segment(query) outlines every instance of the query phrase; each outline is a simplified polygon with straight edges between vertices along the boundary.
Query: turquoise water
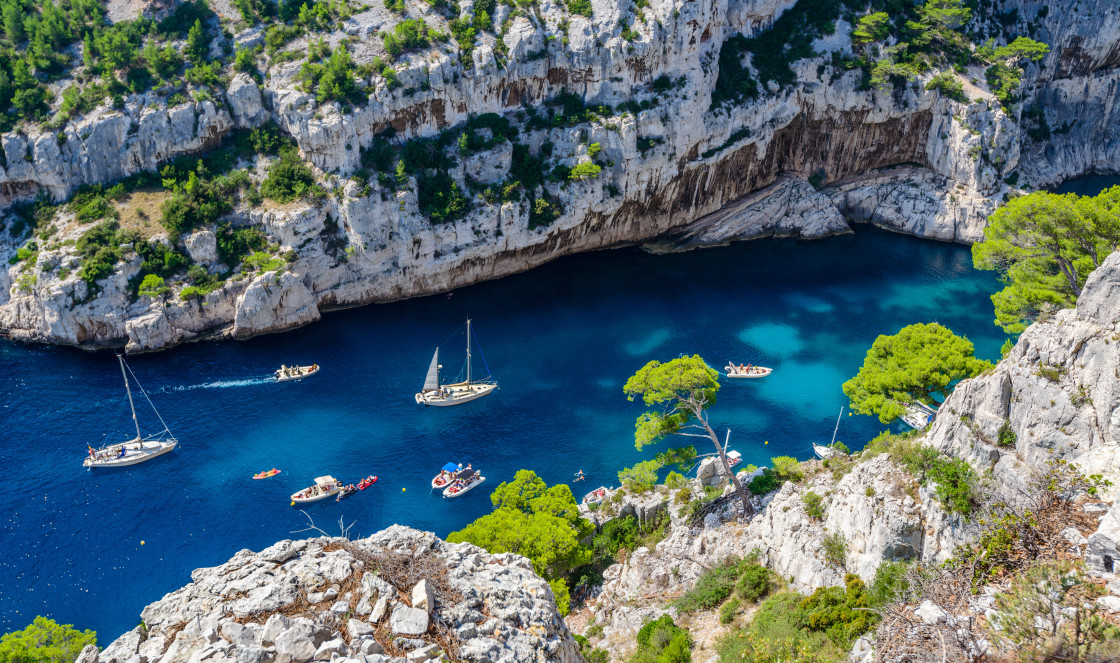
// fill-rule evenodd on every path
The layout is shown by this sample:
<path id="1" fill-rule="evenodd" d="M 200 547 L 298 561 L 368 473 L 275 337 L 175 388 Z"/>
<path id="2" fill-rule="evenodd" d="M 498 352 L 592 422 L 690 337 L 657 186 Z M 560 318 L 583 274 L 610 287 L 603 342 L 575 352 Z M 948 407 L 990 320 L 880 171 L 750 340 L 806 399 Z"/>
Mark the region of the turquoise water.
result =
<path id="1" fill-rule="evenodd" d="M 567 481 L 581 468 L 589 478 L 575 492 L 617 483 L 616 470 L 657 453 L 633 448 L 632 425 L 642 408 L 620 392 L 626 378 L 648 361 L 698 352 L 715 367 L 732 360 L 772 366 L 775 373 L 766 379 L 724 385 L 710 418 L 750 463 L 763 464 L 773 455 L 810 456 L 812 442 L 827 442 L 844 399 L 839 385 L 855 373 L 874 337 L 917 321 L 938 321 L 975 341 L 979 355 L 994 360 L 1005 337 L 994 325 L 989 295 L 999 287 L 992 273 L 973 271 L 968 248 L 861 228 L 858 234 L 818 241 L 764 240 L 680 255 L 653 256 L 631 249 L 564 258 L 528 273 L 423 299 L 334 313 L 304 329 L 245 341 L 195 344 L 128 360 L 182 446 L 171 454 L 132 469 L 90 472 L 80 467 L 87 445 L 128 436 L 127 406 L 114 353 L 0 343 L 0 465 L 5 471 L 7 504 L 0 523 L 0 632 L 23 627 L 37 613 L 99 632 L 104 643 L 137 624 L 140 608 L 188 582 L 195 567 L 220 564 L 242 548 L 260 549 L 305 527 L 305 518 L 289 504 L 288 496 L 323 473 L 354 481 L 371 472 L 380 476 L 378 484 L 340 503 L 324 502 L 307 509 L 318 526 L 335 533 L 339 517 L 359 535 L 399 522 L 445 535 L 489 510 L 488 489 L 531 467 L 551 483 Z M 449 368 L 463 360 L 461 324 L 469 314 L 501 390 L 482 400 L 455 408 L 420 408 L 412 402 L 437 343 Z M 472 462 L 488 478 L 486 487 L 451 502 L 430 493 L 427 481 L 447 461 Z M 844 416 L 838 438 L 857 448 L 883 428 L 874 418 Z M 277 384 L 266 379 L 280 363 L 320 363 L 322 372 L 300 383 Z M 264 481 L 251 481 L 252 474 L 276 466 L 284 473 Z M 150 428 L 151 410 L 140 406 L 141 423 Z"/>

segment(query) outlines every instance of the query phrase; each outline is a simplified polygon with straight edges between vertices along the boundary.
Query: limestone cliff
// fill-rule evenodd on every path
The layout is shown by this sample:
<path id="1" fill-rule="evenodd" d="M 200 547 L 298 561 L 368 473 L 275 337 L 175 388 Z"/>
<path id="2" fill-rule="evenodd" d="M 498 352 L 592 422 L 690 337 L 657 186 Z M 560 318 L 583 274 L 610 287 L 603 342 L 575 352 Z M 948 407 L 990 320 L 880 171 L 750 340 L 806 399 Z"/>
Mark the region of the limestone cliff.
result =
<path id="1" fill-rule="evenodd" d="M 971 242 L 980 236 L 984 219 L 1014 183 L 1038 187 L 1093 170 L 1120 169 L 1115 88 L 1120 47 L 1120 19 L 1111 1 L 1089 0 L 1072 12 L 1046 11 L 1037 0 L 1007 0 L 1000 7 L 1018 17 L 1006 33 L 1031 34 L 1053 46 L 1043 63 L 1028 67 L 1020 103 L 1003 109 L 985 88 L 983 71 L 965 71 L 967 103 L 953 102 L 915 81 L 891 92 L 861 89 L 860 74 L 832 64 L 850 50 L 849 23 L 838 19 L 835 33 L 813 44 L 818 55 L 795 62 L 796 84 L 766 87 L 754 101 L 712 108 L 720 49 L 729 36 L 760 34 L 795 3 L 790 0 L 724 0 L 714 3 L 656 0 L 643 10 L 595 0 L 591 18 L 571 14 L 551 0 L 508 21 L 494 17 L 503 34 L 482 33 L 468 63 L 449 45 L 434 45 L 398 57 L 396 88 L 375 74 L 358 82 L 372 92 L 366 105 L 347 110 L 335 102 L 320 103 L 297 85 L 298 61 L 272 63 L 262 85 L 238 73 L 221 101 L 191 101 L 171 107 L 151 94 L 127 99 L 122 109 L 102 107 L 54 132 L 31 128 L 4 136 L 0 183 L 9 199 L 41 191 L 61 199 L 83 184 L 110 181 L 214 145 L 232 129 L 274 122 L 291 135 L 331 195 L 320 202 L 258 207 L 239 203 L 228 221 L 262 228 L 281 253 L 297 252 L 280 272 L 229 280 L 204 298 L 182 301 L 175 297 L 137 297 L 130 283 L 141 263 L 127 258 L 95 289 L 78 279 L 72 243 L 85 229 L 64 214 L 57 234 L 30 265 L 21 263 L 0 274 L 0 330 L 14 338 L 85 346 L 126 345 L 129 351 L 154 350 L 196 338 L 248 336 L 307 324 L 326 310 L 428 294 L 513 273 L 574 252 L 650 241 L 656 250 L 673 250 L 777 234 L 813 237 L 848 231 L 847 219 L 943 240 Z M 469 215 L 452 223 L 434 224 L 420 212 L 415 179 L 399 189 L 373 180 L 366 186 L 349 179 L 376 135 L 391 127 L 399 140 L 436 134 L 487 111 L 501 114 L 521 129 L 518 140 L 553 167 L 589 162 L 589 145 L 598 144 L 604 169 L 598 178 L 565 182 L 547 181 L 529 194 L 555 201 L 562 214 L 548 225 L 530 227 L 532 200 L 474 201 Z M 333 48 L 346 40 L 359 63 L 386 55 L 379 35 L 406 18 L 370 1 L 325 40 Z M 511 144 L 500 141 L 450 168 L 460 188 L 501 183 L 510 175 Z M 594 120 L 540 126 L 525 117 L 566 90 L 600 113 Z M 448 20 L 434 8 L 421 4 L 406 11 L 445 31 Z M 252 47 L 264 41 L 259 27 L 234 35 L 230 46 Z M 216 273 L 236 267 L 191 250 L 192 258 Z M 16 239 L 0 240 L 0 253 L 15 252 Z M 308 46 L 306 36 L 287 48 L 296 56 Z M 187 248 L 206 242 L 189 236 Z"/>
<path id="2" fill-rule="evenodd" d="M 222 566 L 194 570 L 191 583 L 143 609 L 141 625 L 106 646 L 99 654 L 92 646 L 78 659 L 84 663 L 201 663 L 304 663 L 315 661 L 342 663 L 422 663 L 429 660 L 456 660 L 492 663 L 539 662 L 578 663 L 578 648 L 559 615 L 549 585 L 536 575 L 527 559 L 513 554 L 491 555 L 471 544 L 447 544 L 430 534 L 397 525 L 357 541 L 326 538 L 280 542 L 258 553 L 243 550 Z"/>
<path id="3" fill-rule="evenodd" d="M 624 654 L 633 648 L 633 636 L 647 619 L 672 610 L 666 603 L 692 585 L 704 571 L 731 555 L 742 557 L 754 552 L 794 589 L 805 592 L 822 586 L 841 585 L 848 571 L 871 581 L 881 562 L 911 559 L 940 563 L 952 556 L 956 547 L 973 539 L 978 524 L 943 508 L 928 486 L 919 486 L 912 476 L 885 456 L 862 453 L 854 461 L 834 462 L 826 469 L 818 460 L 801 464 L 807 479 L 784 484 L 779 491 L 759 501 L 760 514 L 743 524 L 733 504 L 697 523 L 688 522 L 667 494 L 650 496 L 621 508 L 645 513 L 665 502 L 673 520 L 667 536 L 652 549 L 640 548 L 626 561 L 607 570 L 606 582 L 589 612 L 604 629 L 600 646 Z M 988 373 L 961 383 L 943 405 L 932 426 L 916 441 L 970 462 L 980 474 L 991 469 L 994 488 L 1009 496 L 1051 457 L 1072 461 L 1086 474 L 1099 474 L 1114 485 L 1082 508 L 1100 520 L 1096 530 L 1068 532 L 1072 553 L 1083 558 L 1092 573 L 1106 581 L 1109 594 L 1098 601 L 1110 612 L 1120 612 L 1120 580 L 1115 573 L 1120 554 L 1120 502 L 1114 502 L 1120 481 L 1120 266 L 1120 253 L 1114 253 L 1090 276 L 1075 309 L 1064 310 L 1027 328 L 1007 357 Z M 837 532 L 848 545 L 841 565 L 826 559 L 824 537 Z M 802 497 L 810 491 L 823 497 L 824 518 L 816 519 L 807 514 Z M 1009 421 L 1015 443 L 999 446 L 999 428 Z M 694 494 L 712 473 L 702 471 L 692 487 Z"/>

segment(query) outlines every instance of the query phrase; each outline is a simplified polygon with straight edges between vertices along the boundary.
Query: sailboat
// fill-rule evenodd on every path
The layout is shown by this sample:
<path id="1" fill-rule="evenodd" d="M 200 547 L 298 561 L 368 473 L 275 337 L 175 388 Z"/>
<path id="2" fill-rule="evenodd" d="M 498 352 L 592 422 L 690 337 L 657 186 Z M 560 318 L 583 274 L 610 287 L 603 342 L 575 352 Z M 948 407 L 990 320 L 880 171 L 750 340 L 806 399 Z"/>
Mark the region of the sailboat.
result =
<path id="1" fill-rule="evenodd" d="M 817 456 L 823 460 L 831 458 L 838 455 L 842 455 L 841 451 L 834 447 L 839 423 L 843 413 L 843 408 L 842 406 L 837 420 L 832 440 L 828 446 L 813 444 L 814 450 Z"/>
<path id="2" fill-rule="evenodd" d="M 415 395 L 416 404 L 428 406 L 452 406 L 472 401 L 487 395 L 496 389 L 498 385 L 491 377 L 488 366 L 486 379 L 472 380 L 471 375 L 472 360 L 471 345 L 471 321 L 468 317 L 466 325 L 467 336 L 466 377 L 464 381 L 446 384 L 440 384 L 439 348 L 437 347 L 428 369 L 422 391 Z M 484 367 L 486 363 L 483 355 Z"/>
<path id="3" fill-rule="evenodd" d="M 136 433 L 136 437 L 129 441 L 109 445 L 96 449 L 90 447 L 88 455 L 82 465 L 87 468 L 100 467 L 121 467 L 133 465 L 146 461 L 171 451 L 177 446 L 178 441 L 173 436 L 133 373 L 133 379 L 137 381 L 138 387 L 164 427 L 163 430 L 146 438 L 142 436 L 137 418 L 123 355 L 118 355 Z"/>

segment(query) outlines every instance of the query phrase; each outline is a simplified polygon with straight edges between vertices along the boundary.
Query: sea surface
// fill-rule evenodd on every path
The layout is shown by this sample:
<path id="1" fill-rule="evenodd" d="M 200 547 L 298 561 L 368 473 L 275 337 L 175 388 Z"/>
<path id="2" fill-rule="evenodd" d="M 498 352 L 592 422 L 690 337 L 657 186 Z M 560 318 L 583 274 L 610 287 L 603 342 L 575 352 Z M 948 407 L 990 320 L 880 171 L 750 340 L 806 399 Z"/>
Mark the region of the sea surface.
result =
<path id="1" fill-rule="evenodd" d="M 587 482 L 571 484 L 578 496 L 600 485 L 616 485 L 618 470 L 655 454 L 664 444 L 638 452 L 633 445 L 633 421 L 644 409 L 621 393 L 624 381 L 647 361 L 698 352 L 714 367 L 735 361 L 774 367 L 774 374 L 762 380 L 724 383 L 710 420 L 749 463 L 764 464 L 777 454 L 809 458 L 813 441 L 828 443 L 845 400 L 840 384 L 855 374 L 874 339 L 911 323 L 937 321 L 973 340 L 979 356 L 995 360 L 1006 337 L 994 324 L 990 295 L 1000 287 L 993 273 L 973 270 L 968 247 L 859 228 L 857 234 L 817 241 L 763 240 L 677 255 L 652 256 L 630 248 L 564 258 L 520 275 L 421 299 L 331 313 L 309 327 L 241 342 L 196 343 L 127 361 L 182 446 L 169 455 L 129 469 L 85 471 L 81 464 L 88 448 L 132 436 L 123 384 L 115 353 L 0 342 L 0 466 L 6 491 L 0 515 L 0 633 L 23 627 L 37 614 L 98 631 L 102 645 L 138 624 L 142 607 L 189 582 L 192 569 L 221 564 L 242 548 L 259 550 L 282 538 L 310 536 L 308 519 L 333 535 L 343 522 L 352 535 L 366 535 L 397 522 L 445 535 L 490 510 L 489 490 L 529 467 L 550 483 L 567 482 L 581 469 Z M 484 355 L 475 355 L 475 372 L 490 367 L 501 388 L 485 399 L 454 408 L 419 408 L 413 400 L 437 344 L 448 374 L 454 374 L 465 356 L 464 320 L 470 315 Z M 299 512 L 287 497 L 324 473 L 355 482 L 368 473 L 380 476 L 376 485 L 337 504 L 333 499 Z M 471 463 L 488 478 L 484 488 L 449 501 L 429 490 L 429 479 L 448 461 Z M 874 418 L 843 413 L 837 438 L 856 449 L 885 428 Z M 281 363 L 321 364 L 321 373 L 302 382 L 277 384 L 269 376 Z M 141 427 L 148 433 L 161 427 L 142 394 L 137 395 Z M 251 475 L 275 467 L 281 475 L 256 482 Z"/>

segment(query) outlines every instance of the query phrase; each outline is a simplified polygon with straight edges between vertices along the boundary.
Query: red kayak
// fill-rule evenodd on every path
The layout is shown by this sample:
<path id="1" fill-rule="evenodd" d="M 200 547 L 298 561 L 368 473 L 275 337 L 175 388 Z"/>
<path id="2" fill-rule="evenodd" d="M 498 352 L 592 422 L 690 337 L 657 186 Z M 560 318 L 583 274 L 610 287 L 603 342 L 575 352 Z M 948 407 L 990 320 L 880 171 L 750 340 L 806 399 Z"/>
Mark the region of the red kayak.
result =
<path id="1" fill-rule="evenodd" d="M 357 486 L 359 490 L 363 490 L 369 486 L 377 482 L 378 478 L 377 476 L 372 475 L 363 479 L 359 482 Z"/>

